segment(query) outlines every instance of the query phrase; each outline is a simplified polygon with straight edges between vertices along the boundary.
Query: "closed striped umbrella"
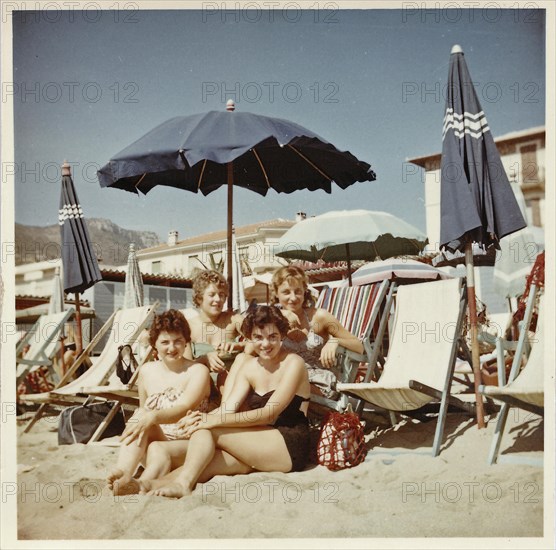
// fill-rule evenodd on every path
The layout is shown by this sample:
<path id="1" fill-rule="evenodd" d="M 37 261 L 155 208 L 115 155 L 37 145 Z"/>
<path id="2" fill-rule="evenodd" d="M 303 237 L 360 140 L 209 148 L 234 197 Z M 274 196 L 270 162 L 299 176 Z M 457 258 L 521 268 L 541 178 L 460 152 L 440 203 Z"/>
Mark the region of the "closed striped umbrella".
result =
<path id="1" fill-rule="evenodd" d="M 465 250 L 465 262 L 467 269 L 468 302 L 478 426 L 484 428 L 484 414 L 482 398 L 479 389 L 481 382 L 479 348 L 477 337 L 477 320 L 472 246 L 474 241 L 484 248 L 494 246 L 499 249 L 499 239 L 523 228 L 526 224 L 511 188 L 488 124 L 474 88 L 461 47 L 456 45 L 451 51 L 445 112 L 442 136 L 441 181 L 441 210 L 440 247 L 452 252 Z"/>
<path id="2" fill-rule="evenodd" d="M 62 167 L 62 184 L 59 213 L 59 222 L 61 233 L 61 247 L 63 270 L 63 287 L 66 292 L 75 294 L 76 302 L 77 354 L 82 351 L 82 336 L 79 294 L 102 279 L 96 256 L 89 235 L 82 208 L 79 202 L 73 183 L 69 164 L 66 161 Z"/>
<path id="3" fill-rule="evenodd" d="M 135 249 L 134 243 L 130 243 L 129 247 L 128 260 L 125 281 L 124 308 L 129 308 L 142 307 L 144 304 L 144 292 L 142 276 L 140 271 Z"/>

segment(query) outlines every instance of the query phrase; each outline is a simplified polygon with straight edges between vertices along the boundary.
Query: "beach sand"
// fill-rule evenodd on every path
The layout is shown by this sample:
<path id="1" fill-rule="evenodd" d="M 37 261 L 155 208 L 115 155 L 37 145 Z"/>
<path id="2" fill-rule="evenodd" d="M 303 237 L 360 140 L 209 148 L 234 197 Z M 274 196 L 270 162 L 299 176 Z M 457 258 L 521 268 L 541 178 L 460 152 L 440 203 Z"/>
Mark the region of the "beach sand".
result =
<path id="1" fill-rule="evenodd" d="M 402 451 L 432 444 L 435 422 L 405 421 L 396 427 L 368 425 L 367 443 L 371 451 L 364 463 L 354 468 L 335 472 L 313 465 L 302 472 L 283 474 L 254 473 L 247 476 L 219 477 L 197 488 L 192 496 L 179 500 L 139 495 L 115 497 L 105 488 L 104 477 L 116 461 L 117 447 L 100 444 L 57 446 L 57 418 L 44 418 L 27 434 L 22 434 L 23 421 L 18 421 L 18 457 L 17 531 L 19 540 L 46 539 L 143 539 L 330 538 L 505 537 L 543 537 L 543 467 L 502 464 L 490 466 L 486 462 L 496 422 L 491 418 L 486 429 L 478 430 L 473 419 L 465 415 L 449 414 L 443 447 L 439 458 L 421 454 L 374 454 L 378 451 Z M 543 456 L 543 420 L 523 411 L 511 410 L 507 435 L 502 445 L 503 454 L 525 453 L 529 456 Z"/>

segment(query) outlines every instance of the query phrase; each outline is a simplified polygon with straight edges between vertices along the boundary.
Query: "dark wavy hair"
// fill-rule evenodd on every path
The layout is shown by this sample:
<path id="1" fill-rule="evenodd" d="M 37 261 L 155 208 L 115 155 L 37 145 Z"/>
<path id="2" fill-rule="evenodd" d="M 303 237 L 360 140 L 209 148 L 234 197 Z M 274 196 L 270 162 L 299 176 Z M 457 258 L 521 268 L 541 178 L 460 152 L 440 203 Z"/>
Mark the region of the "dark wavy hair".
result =
<path id="1" fill-rule="evenodd" d="M 304 291 L 304 297 L 303 308 L 308 308 L 315 305 L 314 299 L 308 287 L 308 278 L 305 272 L 300 267 L 288 265 L 277 269 L 273 274 L 271 286 L 271 300 L 274 304 L 278 303 L 278 288 L 285 282 L 295 282 L 300 285 L 301 285 Z"/>
<path id="2" fill-rule="evenodd" d="M 219 272 L 212 270 L 206 270 L 201 272 L 194 278 L 192 286 L 193 290 L 193 302 L 198 307 L 201 305 L 204 293 L 207 287 L 213 284 L 220 290 L 223 290 L 227 296 L 228 294 L 228 286 L 225 277 Z"/>
<path id="3" fill-rule="evenodd" d="M 289 330 L 289 323 L 279 309 L 275 306 L 261 305 L 248 312 L 241 326 L 241 331 L 244 336 L 250 339 L 255 328 L 262 328 L 268 324 L 274 324 L 279 331 L 282 338 L 286 336 Z"/>
<path id="4" fill-rule="evenodd" d="M 191 339 L 191 333 L 189 325 L 183 314 L 179 310 L 171 309 L 159 315 L 156 315 L 149 330 L 149 342 L 153 349 L 160 333 L 164 331 L 171 333 L 179 333 L 184 336 L 186 343 L 189 343 Z"/>

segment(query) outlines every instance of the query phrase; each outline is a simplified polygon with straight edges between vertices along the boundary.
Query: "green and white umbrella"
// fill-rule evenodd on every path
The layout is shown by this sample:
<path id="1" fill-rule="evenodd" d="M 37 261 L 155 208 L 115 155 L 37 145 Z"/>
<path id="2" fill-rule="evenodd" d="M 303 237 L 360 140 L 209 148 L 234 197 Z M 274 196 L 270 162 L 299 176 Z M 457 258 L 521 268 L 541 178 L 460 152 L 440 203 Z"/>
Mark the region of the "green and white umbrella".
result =
<path id="1" fill-rule="evenodd" d="M 333 211 L 303 220 L 297 223 L 282 236 L 274 249 L 275 255 L 285 258 L 316 262 L 320 259 L 327 262 L 347 261 L 349 281 L 351 287 L 351 260 L 367 260 L 384 259 L 397 256 L 415 255 L 421 253 L 428 241 L 426 235 L 421 231 L 407 222 L 387 212 L 363 210 L 346 210 L 342 211 Z"/>

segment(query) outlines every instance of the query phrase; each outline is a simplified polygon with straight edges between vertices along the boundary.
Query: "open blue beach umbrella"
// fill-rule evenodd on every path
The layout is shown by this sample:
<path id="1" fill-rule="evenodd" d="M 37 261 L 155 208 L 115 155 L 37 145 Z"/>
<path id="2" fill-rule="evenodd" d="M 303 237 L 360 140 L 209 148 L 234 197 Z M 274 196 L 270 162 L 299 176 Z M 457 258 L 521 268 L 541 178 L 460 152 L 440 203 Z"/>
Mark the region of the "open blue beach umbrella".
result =
<path id="1" fill-rule="evenodd" d="M 301 189 L 315 190 L 322 189 L 330 194 L 333 181 L 343 189 L 357 182 L 374 181 L 376 176 L 368 163 L 359 160 L 347 151 L 341 151 L 325 139 L 294 122 L 245 112 L 234 112 L 233 102 L 228 101 L 227 111 L 211 111 L 206 113 L 172 118 L 161 124 L 118 153 L 97 172 L 101 187 L 113 187 L 137 193 L 148 193 L 155 185 L 166 185 L 206 195 L 224 185 L 228 187 L 227 250 L 232 248 L 233 185 L 235 185 L 266 195 L 270 188 L 282 194 Z M 232 291 L 232 258 L 229 254 L 227 267 L 228 283 Z M 230 291 L 229 308 L 232 295 Z"/>
<path id="2" fill-rule="evenodd" d="M 102 279 L 95 253 L 92 246 L 81 206 L 74 188 L 69 164 L 65 163 L 62 167 L 62 185 L 59 212 L 59 222 L 61 233 L 61 251 L 62 255 L 64 290 L 69 293 L 74 293 L 76 304 L 77 352 L 80 353 L 82 349 L 81 322 L 79 294 Z"/>
<path id="3" fill-rule="evenodd" d="M 441 164 L 441 212 L 440 247 L 452 251 L 465 251 L 465 260 L 467 271 L 468 300 L 478 424 L 479 428 L 484 427 L 484 414 L 482 398 L 479 392 L 480 379 L 479 348 L 477 338 L 477 322 L 472 245 L 474 241 L 485 248 L 492 246 L 499 247 L 499 239 L 521 229 L 526 225 L 510 185 L 483 111 L 477 96 L 460 46 L 455 45 L 451 51 L 445 112 L 442 137 L 443 141 Z"/>

